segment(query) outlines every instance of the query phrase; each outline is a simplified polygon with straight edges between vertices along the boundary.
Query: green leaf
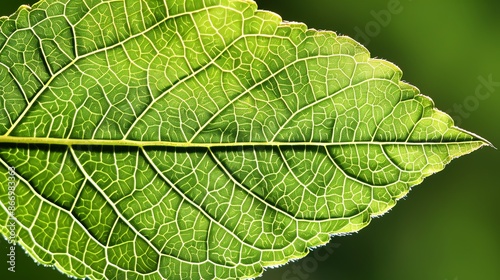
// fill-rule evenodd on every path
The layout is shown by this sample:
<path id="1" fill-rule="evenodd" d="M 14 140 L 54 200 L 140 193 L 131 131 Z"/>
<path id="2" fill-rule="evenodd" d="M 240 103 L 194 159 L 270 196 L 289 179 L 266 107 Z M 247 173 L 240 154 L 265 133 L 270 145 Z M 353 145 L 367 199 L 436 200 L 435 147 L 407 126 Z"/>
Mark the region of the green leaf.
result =
<path id="1" fill-rule="evenodd" d="M 304 24 L 285 22 L 271 12 L 259 11 L 253 1 L 237 0 L 141 0 L 44 0 L 31 7 L 22 6 L 13 16 L 0 18 L 0 215 L 0 232 L 8 239 L 14 234 L 19 244 L 39 263 L 55 266 L 69 276 L 94 279 L 216 279 L 252 278 L 261 275 L 264 267 L 279 265 L 306 255 L 310 248 L 328 243 L 331 236 L 360 230 L 375 216 L 385 213 L 425 177 L 443 169 L 451 159 L 468 153 L 490 143 L 475 135 L 455 127 L 450 117 L 434 108 L 433 102 L 401 79 L 401 71 L 391 63 L 371 58 L 367 50 L 350 38 L 330 32 L 307 29 Z"/>

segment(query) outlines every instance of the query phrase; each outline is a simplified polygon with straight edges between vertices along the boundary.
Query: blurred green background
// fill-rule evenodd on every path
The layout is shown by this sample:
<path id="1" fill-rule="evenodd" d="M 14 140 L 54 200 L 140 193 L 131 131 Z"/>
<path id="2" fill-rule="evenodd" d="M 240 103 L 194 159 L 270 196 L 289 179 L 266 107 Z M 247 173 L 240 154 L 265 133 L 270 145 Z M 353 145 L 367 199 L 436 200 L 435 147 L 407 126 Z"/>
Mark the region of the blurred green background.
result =
<path id="1" fill-rule="evenodd" d="M 343 280 L 496 280 L 500 279 L 500 151 L 484 148 L 476 152 L 454 161 L 443 171 L 428 178 L 418 186 L 390 212 L 381 218 L 374 219 L 370 225 L 358 233 L 332 239 L 336 245 L 332 253 L 324 248 L 317 255 L 279 268 L 267 271 L 261 279 L 296 280 L 336 279 Z M 403 70 L 405 80 L 418 87 L 423 94 L 432 97 L 438 108 L 451 114 L 461 127 L 479 134 L 500 148 L 500 16 L 500 2 L 491 0 L 468 1 L 394 0 L 349 1 L 345 0 L 257 0 L 260 8 L 279 13 L 284 20 L 305 22 L 310 28 L 333 30 L 341 34 L 355 37 L 367 46 L 373 56 L 393 62 Z M 0 279 L 69 279 L 53 269 L 39 267 L 19 249 L 15 274 L 7 272 L 6 255 L 8 242 L 0 239 Z M 9 15 L 21 4 L 33 4 L 28 0 L 1 1 L 0 15 Z M 483 84 L 480 95 L 476 95 L 476 89 Z M 489 87 L 484 86 L 485 81 L 492 80 Z"/>

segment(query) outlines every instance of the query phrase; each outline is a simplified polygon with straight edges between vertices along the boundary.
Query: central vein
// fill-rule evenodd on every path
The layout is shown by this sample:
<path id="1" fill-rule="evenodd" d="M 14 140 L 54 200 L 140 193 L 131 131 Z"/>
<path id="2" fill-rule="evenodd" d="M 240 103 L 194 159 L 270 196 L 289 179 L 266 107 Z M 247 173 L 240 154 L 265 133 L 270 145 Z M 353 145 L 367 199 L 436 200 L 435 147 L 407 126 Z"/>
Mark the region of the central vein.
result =
<path id="1" fill-rule="evenodd" d="M 116 146 L 149 147 L 182 147 L 187 148 L 191 147 L 195 148 L 227 147 L 263 146 L 334 146 L 357 145 L 419 145 L 423 146 L 432 145 L 449 145 L 454 143 L 446 142 L 417 142 L 395 141 L 353 141 L 331 142 L 281 142 L 277 141 L 267 142 L 242 142 L 210 143 L 188 142 L 156 141 L 146 141 L 122 139 L 113 140 L 109 139 L 69 139 L 59 138 L 37 137 L 0 136 L 0 143 L 17 144 L 40 144 L 51 145 L 74 146 Z M 457 142 L 453 144 L 475 143 L 483 142 L 479 140 L 471 140 L 469 141 Z"/>

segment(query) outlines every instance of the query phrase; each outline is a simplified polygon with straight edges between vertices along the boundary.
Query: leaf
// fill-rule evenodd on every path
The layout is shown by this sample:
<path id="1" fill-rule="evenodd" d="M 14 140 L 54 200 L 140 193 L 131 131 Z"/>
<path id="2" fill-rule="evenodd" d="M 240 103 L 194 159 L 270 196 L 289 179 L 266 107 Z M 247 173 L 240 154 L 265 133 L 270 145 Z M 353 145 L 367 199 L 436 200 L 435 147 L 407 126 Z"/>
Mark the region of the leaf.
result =
<path id="1" fill-rule="evenodd" d="M 54 266 L 71 277 L 99 279 L 226 279 L 258 277 L 265 267 L 279 265 L 306 255 L 310 248 L 328 243 L 330 236 L 356 231 L 366 226 L 372 217 L 385 213 L 414 186 L 433 173 L 442 170 L 451 159 L 490 144 L 476 135 L 454 127 L 450 117 L 434 108 L 433 102 L 401 79 L 401 71 L 389 62 L 370 58 L 368 50 L 350 38 L 327 31 L 310 30 L 302 23 L 283 22 L 276 14 L 257 10 L 255 2 L 242 0 L 169 1 L 43 0 L 31 8 L 23 6 L 13 16 L 0 18 L 0 160 L 0 232 L 9 239 L 12 221 L 17 242 L 39 263 Z M 10 180 L 17 183 L 15 190 L 8 188 Z"/>

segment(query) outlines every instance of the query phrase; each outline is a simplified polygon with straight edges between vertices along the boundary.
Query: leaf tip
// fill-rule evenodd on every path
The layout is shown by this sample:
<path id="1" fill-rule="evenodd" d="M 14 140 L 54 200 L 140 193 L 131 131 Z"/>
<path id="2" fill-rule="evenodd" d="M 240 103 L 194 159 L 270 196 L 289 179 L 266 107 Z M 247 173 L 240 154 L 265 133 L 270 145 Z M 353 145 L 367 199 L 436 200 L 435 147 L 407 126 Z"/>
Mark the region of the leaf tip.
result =
<path id="1" fill-rule="evenodd" d="M 487 146 L 492 148 L 496 150 L 498 150 L 491 142 L 483 138 L 478 136 L 481 141 L 483 142 L 483 146 Z"/>
<path id="2" fill-rule="evenodd" d="M 478 149 L 484 146 L 487 146 L 492 148 L 496 150 L 498 150 L 492 143 L 483 137 L 480 136 L 474 133 L 461 128 L 453 125 L 453 128 L 464 133 L 468 134 L 476 141 L 482 143 L 477 147 Z"/>

